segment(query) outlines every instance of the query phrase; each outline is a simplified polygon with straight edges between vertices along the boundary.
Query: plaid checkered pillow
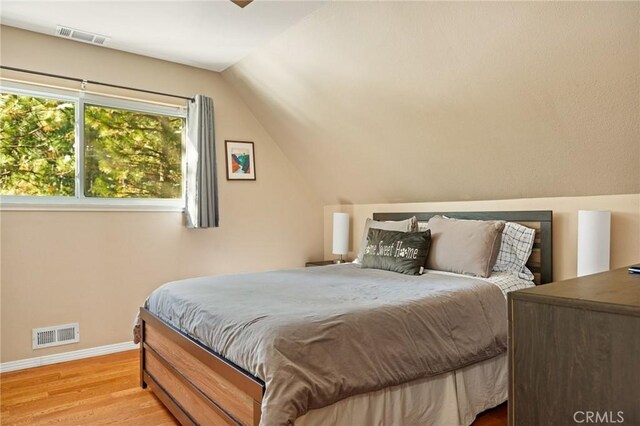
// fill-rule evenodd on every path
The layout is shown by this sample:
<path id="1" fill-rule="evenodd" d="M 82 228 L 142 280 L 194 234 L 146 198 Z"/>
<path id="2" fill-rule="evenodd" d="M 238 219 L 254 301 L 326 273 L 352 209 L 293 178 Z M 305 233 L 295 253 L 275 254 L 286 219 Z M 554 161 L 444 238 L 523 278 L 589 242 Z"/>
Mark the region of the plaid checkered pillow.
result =
<path id="1" fill-rule="evenodd" d="M 535 230 L 512 222 L 507 222 L 503 231 L 501 247 L 495 264 L 492 271 L 498 272 L 511 271 L 517 274 L 521 278 L 529 280 L 533 280 L 533 275 L 529 269 L 525 266 L 531 254 L 535 237 Z"/>

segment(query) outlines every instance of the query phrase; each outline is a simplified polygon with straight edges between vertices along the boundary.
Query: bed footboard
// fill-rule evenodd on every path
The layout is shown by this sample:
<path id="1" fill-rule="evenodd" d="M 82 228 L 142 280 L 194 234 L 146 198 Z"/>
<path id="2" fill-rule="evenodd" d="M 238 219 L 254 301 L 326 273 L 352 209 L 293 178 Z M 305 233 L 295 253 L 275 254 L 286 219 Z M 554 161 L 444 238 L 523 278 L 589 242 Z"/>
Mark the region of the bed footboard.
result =
<path id="1" fill-rule="evenodd" d="M 141 323 L 140 370 L 142 387 L 149 387 L 178 420 L 183 425 L 229 424 L 238 425 L 258 425 L 261 414 L 261 403 L 265 385 L 259 380 L 166 323 L 142 307 L 140 315 Z"/>

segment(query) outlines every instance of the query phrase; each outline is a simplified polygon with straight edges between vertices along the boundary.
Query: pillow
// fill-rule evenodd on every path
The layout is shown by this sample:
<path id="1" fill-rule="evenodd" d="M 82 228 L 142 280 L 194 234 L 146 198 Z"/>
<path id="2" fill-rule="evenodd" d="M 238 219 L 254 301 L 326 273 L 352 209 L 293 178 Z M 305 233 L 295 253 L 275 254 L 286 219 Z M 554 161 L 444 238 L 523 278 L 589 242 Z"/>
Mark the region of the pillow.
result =
<path id="1" fill-rule="evenodd" d="M 535 230 L 516 223 L 507 222 L 502 233 L 502 241 L 495 265 L 494 264 L 493 271 L 498 272 L 512 271 L 521 278 L 529 280 L 533 280 L 533 275 L 529 269 L 525 266 L 531 254 L 535 238 Z"/>
<path id="2" fill-rule="evenodd" d="M 422 271 L 429 249 L 431 238 L 430 231 L 422 232 L 411 232 L 393 231 L 371 228 L 368 232 L 367 244 L 364 250 L 364 254 L 362 264 L 362 268 L 373 268 L 402 273 L 409 275 L 419 275 Z"/>
<path id="3" fill-rule="evenodd" d="M 370 228 L 398 231 L 409 232 L 417 231 L 417 220 L 415 216 L 408 219 L 400 221 L 377 221 L 370 218 L 367 218 L 364 229 L 364 231 L 357 258 L 353 263 L 362 263 L 365 246 L 367 245 L 368 232 Z"/>
<path id="4" fill-rule="evenodd" d="M 497 258 L 500 246 L 502 231 L 505 225 L 505 221 L 461 220 L 446 218 L 439 216 L 433 216 L 428 223 L 432 238 L 431 247 L 426 264 L 426 268 L 482 277 L 489 277 Z"/>

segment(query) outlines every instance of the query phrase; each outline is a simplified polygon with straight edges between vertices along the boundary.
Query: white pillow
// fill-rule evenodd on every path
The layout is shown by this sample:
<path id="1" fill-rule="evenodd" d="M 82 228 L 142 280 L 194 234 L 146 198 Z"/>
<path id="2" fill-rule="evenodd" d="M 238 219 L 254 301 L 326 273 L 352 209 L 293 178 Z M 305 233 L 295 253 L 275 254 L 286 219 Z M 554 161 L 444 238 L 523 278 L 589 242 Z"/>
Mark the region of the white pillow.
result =
<path id="1" fill-rule="evenodd" d="M 368 218 L 365 224 L 363 235 L 359 249 L 358 255 L 353 263 L 361 263 L 363 258 L 364 252 L 367 242 L 368 232 L 370 228 L 395 231 L 410 232 L 415 232 L 418 228 L 417 218 L 414 216 L 408 219 L 400 221 L 378 221 Z"/>
<path id="2" fill-rule="evenodd" d="M 498 272 L 511 271 L 518 275 L 518 277 L 528 280 L 533 280 L 534 277 L 531 271 L 525 266 L 531 254 L 535 238 L 535 230 L 516 223 L 506 222 L 502 235 L 502 241 L 496 262 L 492 270 Z"/>

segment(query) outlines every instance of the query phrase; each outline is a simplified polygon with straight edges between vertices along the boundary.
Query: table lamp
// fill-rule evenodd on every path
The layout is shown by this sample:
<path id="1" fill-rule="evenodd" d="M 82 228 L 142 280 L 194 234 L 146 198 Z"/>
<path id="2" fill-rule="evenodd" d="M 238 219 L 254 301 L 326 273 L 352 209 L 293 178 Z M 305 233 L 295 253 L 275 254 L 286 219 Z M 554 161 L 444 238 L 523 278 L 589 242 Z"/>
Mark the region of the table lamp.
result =
<path id="1" fill-rule="evenodd" d="M 332 254 L 340 256 L 340 259 L 335 262 L 337 263 L 345 263 L 343 256 L 348 253 L 349 241 L 349 213 L 333 213 L 333 245 Z"/>

